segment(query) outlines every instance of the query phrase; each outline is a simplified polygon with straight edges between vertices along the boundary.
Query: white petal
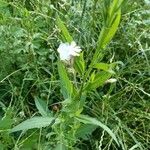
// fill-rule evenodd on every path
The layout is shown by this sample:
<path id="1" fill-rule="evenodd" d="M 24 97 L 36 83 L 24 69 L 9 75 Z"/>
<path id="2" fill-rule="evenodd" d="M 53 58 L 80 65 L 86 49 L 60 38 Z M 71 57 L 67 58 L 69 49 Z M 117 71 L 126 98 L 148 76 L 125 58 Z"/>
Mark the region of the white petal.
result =
<path id="1" fill-rule="evenodd" d="M 81 53 L 81 48 L 79 46 L 75 48 L 75 51 L 79 53 L 80 51 Z"/>
<path id="2" fill-rule="evenodd" d="M 80 55 L 76 52 L 75 51 L 71 51 L 70 54 L 70 55 L 74 56 L 78 56 Z"/>
<path id="3" fill-rule="evenodd" d="M 76 43 L 73 41 L 72 40 L 71 45 L 72 47 L 76 47 Z"/>
<path id="4" fill-rule="evenodd" d="M 70 45 L 67 43 L 61 43 L 57 50 L 58 50 L 59 54 L 60 53 L 66 49 L 68 49 L 66 48 Z"/>

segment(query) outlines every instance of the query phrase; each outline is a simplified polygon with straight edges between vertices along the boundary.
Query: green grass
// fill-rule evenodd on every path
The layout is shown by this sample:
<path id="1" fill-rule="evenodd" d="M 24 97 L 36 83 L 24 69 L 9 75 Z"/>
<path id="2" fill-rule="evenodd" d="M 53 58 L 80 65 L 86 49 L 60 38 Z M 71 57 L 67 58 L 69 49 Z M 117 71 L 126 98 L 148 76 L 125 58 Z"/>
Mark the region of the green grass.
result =
<path id="1" fill-rule="evenodd" d="M 45 102 L 52 114 L 57 114 L 61 109 L 61 103 L 64 99 L 60 90 L 59 76 L 57 68 L 57 64 L 58 56 L 57 49 L 61 41 L 62 37 L 55 21 L 57 13 L 64 22 L 75 41 L 80 45 L 84 52 L 84 58 L 87 66 L 91 61 L 102 26 L 103 19 L 102 12 L 102 0 L 69 1 L 57 0 L 45 0 L 41 1 L 37 0 L 0 0 L 0 150 L 7 150 L 11 149 L 20 150 L 47 150 L 54 149 L 57 139 L 54 132 L 51 132 L 51 128 L 33 129 L 26 132 L 19 132 L 9 133 L 9 130 L 21 122 L 39 114 L 38 108 L 35 103 L 35 97 L 37 97 Z M 150 130 L 149 126 L 150 120 L 150 38 L 150 5 L 147 0 L 128 0 L 123 3 L 122 10 L 121 22 L 117 31 L 113 39 L 105 50 L 105 55 L 101 62 L 109 63 L 117 61 L 123 62 L 117 66 L 115 70 L 116 74 L 114 76 L 118 82 L 111 84 L 107 84 L 88 93 L 83 112 L 88 115 L 98 119 L 106 125 L 116 134 L 121 145 L 120 149 L 105 130 L 91 126 L 86 127 L 84 135 L 75 142 L 73 149 L 90 150 L 131 150 L 135 149 L 144 150 L 148 150 L 150 146 Z"/>

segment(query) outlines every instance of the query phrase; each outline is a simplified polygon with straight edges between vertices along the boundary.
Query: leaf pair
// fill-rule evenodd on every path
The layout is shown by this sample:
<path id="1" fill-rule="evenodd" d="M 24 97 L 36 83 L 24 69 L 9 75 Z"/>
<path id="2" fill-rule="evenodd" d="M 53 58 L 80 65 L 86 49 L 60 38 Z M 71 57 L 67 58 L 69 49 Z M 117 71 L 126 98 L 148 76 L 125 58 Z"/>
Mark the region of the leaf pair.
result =
<path id="1" fill-rule="evenodd" d="M 97 48 L 98 50 L 103 49 L 107 46 L 112 39 L 116 32 L 118 28 L 118 26 L 120 22 L 121 14 L 121 10 L 118 10 L 118 11 L 113 22 L 111 26 L 108 27 L 104 25 L 102 28 L 101 32 L 99 36 L 97 44 Z"/>
<path id="2" fill-rule="evenodd" d="M 102 71 L 96 74 L 95 73 L 94 71 L 93 74 L 91 76 L 91 80 L 89 80 L 89 81 L 86 85 L 84 89 L 85 90 L 87 91 L 94 90 L 99 87 L 103 85 L 104 85 L 105 81 L 109 79 L 110 78 L 112 74 L 108 72 L 104 71 Z"/>

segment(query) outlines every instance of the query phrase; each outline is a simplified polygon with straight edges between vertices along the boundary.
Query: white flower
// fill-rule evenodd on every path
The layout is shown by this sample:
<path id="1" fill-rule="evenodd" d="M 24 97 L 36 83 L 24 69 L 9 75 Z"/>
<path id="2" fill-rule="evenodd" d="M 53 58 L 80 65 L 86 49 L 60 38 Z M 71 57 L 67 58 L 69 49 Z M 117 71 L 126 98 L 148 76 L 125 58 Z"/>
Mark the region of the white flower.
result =
<path id="1" fill-rule="evenodd" d="M 113 78 L 108 79 L 105 83 L 113 83 L 117 82 L 117 79 Z"/>
<path id="2" fill-rule="evenodd" d="M 81 48 L 78 46 L 76 44 L 73 40 L 71 43 L 72 44 L 66 43 L 61 43 L 58 48 L 57 50 L 60 56 L 60 59 L 66 61 L 72 60 L 70 59 L 75 56 L 79 56 L 80 51 L 81 53 Z"/>

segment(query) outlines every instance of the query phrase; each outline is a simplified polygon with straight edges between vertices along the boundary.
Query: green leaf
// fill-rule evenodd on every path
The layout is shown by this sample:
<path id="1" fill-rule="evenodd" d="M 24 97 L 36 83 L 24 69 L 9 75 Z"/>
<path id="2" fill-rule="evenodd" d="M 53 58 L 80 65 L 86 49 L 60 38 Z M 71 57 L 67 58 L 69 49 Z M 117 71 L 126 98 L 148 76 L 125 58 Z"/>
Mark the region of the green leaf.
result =
<path id="1" fill-rule="evenodd" d="M 0 130 L 10 129 L 11 125 L 12 125 L 13 121 L 11 118 L 6 116 L 7 117 L 2 118 L 2 120 L 0 120 Z"/>
<path id="2" fill-rule="evenodd" d="M 47 105 L 45 101 L 42 100 L 37 97 L 35 97 L 35 103 L 37 108 L 39 112 L 43 117 L 50 116 L 50 112 Z"/>
<path id="3" fill-rule="evenodd" d="M 112 70 L 115 65 L 113 64 L 101 63 L 97 63 L 92 67 L 95 68 L 111 73 L 114 74 L 116 73 Z"/>
<path id="4" fill-rule="evenodd" d="M 105 37 L 104 44 L 105 44 L 109 43 L 115 34 L 118 28 L 118 26 L 120 22 L 121 15 L 121 11 L 119 10 L 114 21 L 112 25 L 109 29 L 105 29 L 108 30 L 107 36 Z"/>
<path id="5" fill-rule="evenodd" d="M 96 125 L 86 124 L 82 124 L 79 128 L 76 133 L 76 137 L 79 138 L 83 138 L 81 139 L 87 140 L 88 139 L 87 136 L 92 134 L 92 132 L 98 127 Z"/>
<path id="6" fill-rule="evenodd" d="M 9 4 L 5 1 L 0 0 L 0 8 L 3 7 L 7 7 Z"/>
<path id="7" fill-rule="evenodd" d="M 64 99 L 70 98 L 72 96 L 73 90 L 73 86 L 68 77 L 67 72 L 63 64 L 63 62 L 62 64 L 59 60 L 58 65 L 58 70 L 60 78 L 61 87 L 62 93 L 64 97 Z"/>
<path id="8" fill-rule="evenodd" d="M 75 57 L 74 62 L 74 67 L 77 72 L 81 75 L 83 75 L 83 74 L 85 70 L 85 62 L 83 58 L 83 52 L 82 55 L 81 53 L 79 57 Z"/>
<path id="9" fill-rule="evenodd" d="M 121 10 L 118 10 L 117 14 L 116 15 L 112 25 L 109 27 L 104 26 L 102 29 L 98 40 L 97 49 L 105 48 L 109 43 L 112 39 L 116 32 L 118 28 L 118 26 L 120 22 L 121 14 Z"/>
<path id="10" fill-rule="evenodd" d="M 79 115 L 81 116 L 76 117 L 76 119 L 85 124 L 90 124 L 94 125 L 99 126 L 107 132 L 112 138 L 112 140 L 113 138 L 118 145 L 119 145 L 118 141 L 115 135 L 112 131 L 113 130 L 109 130 L 111 129 L 109 128 L 101 122 L 98 120 L 94 118 L 84 115 Z"/>
<path id="11" fill-rule="evenodd" d="M 114 20 L 121 9 L 121 5 L 122 6 L 124 0 L 112 0 L 111 4 L 110 2 L 108 9 L 107 7 L 107 15 L 108 13 L 107 19 L 107 23 L 105 25 L 108 27 L 112 26 L 112 25 L 114 21 Z"/>
<path id="12" fill-rule="evenodd" d="M 94 77 L 94 80 L 93 78 L 91 82 L 89 79 L 89 81 L 85 87 L 84 90 L 89 91 L 90 90 L 94 90 L 99 87 L 103 85 L 104 85 L 105 81 L 109 79 L 110 78 L 112 74 L 108 72 L 104 71 L 100 71 L 102 72 L 96 74 Z"/>
<path id="13" fill-rule="evenodd" d="M 113 15 L 114 11 L 115 10 L 118 3 L 118 0 L 113 0 L 111 4 L 110 5 L 109 10 L 108 8 L 109 16 L 110 17 Z"/>
<path id="14" fill-rule="evenodd" d="M 0 118 L 0 130 L 3 130 L 10 129 L 13 123 L 12 114 L 13 111 L 12 108 L 7 108 L 5 114 L 4 113 L 4 117 L 1 118 L 1 115 Z M 5 107 L 6 106 L 2 103 L 0 103 L 0 104 L 4 109 Z"/>
<path id="15" fill-rule="evenodd" d="M 60 18 L 61 17 L 57 16 L 56 21 L 56 23 L 58 27 L 61 31 L 63 36 L 65 39 L 65 41 L 70 43 L 74 40 L 73 39 L 70 34 L 67 28 L 64 23 Z"/>
<path id="16" fill-rule="evenodd" d="M 52 118 L 48 117 L 33 117 L 33 118 L 25 120 L 25 121 L 16 126 L 12 129 L 11 130 L 10 132 L 14 132 L 22 130 L 25 131 L 23 130 L 27 130 L 35 128 L 39 128 L 46 127 L 52 124 L 55 118 L 51 117 Z"/>
<path id="17" fill-rule="evenodd" d="M 59 143 L 59 145 L 58 143 L 54 149 L 55 150 L 67 150 L 66 147 L 67 146 L 65 146 L 61 143 Z"/>
<path id="18" fill-rule="evenodd" d="M 1 143 L 0 144 L 0 150 L 2 150 L 6 149 L 5 146 L 7 146 Z"/>
<path id="19" fill-rule="evenodd" d="M 59 143 L 59 145 L 58 143 L 54 149 L 55 150 L 67 150 L 66 147 L 67 146 L 65 146 L 61 143 Z"/>
<path id="20" fill-rule="evenodd" d="M 100 69 L 105 71 L 109 70 L 110 66 L 109 64 L 103 63 L 97 63 L 92 67 L 95 68 Z"/>

